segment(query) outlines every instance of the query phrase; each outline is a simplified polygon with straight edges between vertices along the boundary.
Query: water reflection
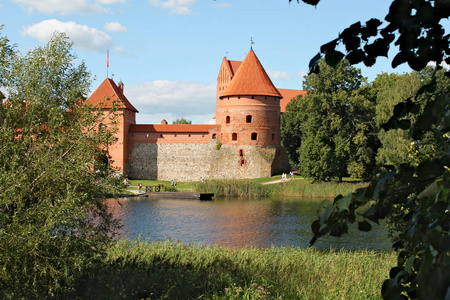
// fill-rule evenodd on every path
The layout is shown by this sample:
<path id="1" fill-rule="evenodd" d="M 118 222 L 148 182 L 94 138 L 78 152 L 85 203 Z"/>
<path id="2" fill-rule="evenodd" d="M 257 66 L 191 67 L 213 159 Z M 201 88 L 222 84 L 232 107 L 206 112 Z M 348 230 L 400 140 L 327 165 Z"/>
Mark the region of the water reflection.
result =
<path id="1" fill-rule="evenodd" d="M 265 199 L 216 199 L 212 201 L 204 201 L 180 199 L 154 198 L 125 198 L 121 199 L 108 199 L 107 202 L 116 217 L 122 219 L 124 226 L 120 236 L 131 239 L 138 237 L 150 240 L 161 240 L 170 239 L 187 243 L 214 244 L 233 246 L 253 245 L 261 247 L 280 246 L 292 246 L 307 247 L 312 235 L 310 225 L 315 220 L 318 201 L 314 200 Z M 368 233 L 359 232 L 355 226 L 349 229 L 349 234 L 341 238 L 325 237 L 316 242 L 316 247 L 322 249 L 334 248 L 357 249 L 390 249 L 390 244 L 385 226 L 374 225 L 374 229 Z"/>

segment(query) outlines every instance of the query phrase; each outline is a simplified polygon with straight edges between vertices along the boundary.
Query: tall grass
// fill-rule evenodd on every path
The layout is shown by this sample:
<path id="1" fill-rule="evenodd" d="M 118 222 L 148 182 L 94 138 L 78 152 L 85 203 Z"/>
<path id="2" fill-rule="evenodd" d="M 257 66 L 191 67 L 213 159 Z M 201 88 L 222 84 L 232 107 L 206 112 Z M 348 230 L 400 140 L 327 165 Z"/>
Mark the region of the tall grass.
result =
<path id="1" fill-rule="evenodd" d="M 270 195 L 270 189 L 265 186 L 251 180 L 234 180 L 211 180 L 204 183 L 199 182 L 194 184 L 193 189 L 198 192 L 204 192 L 213 193 L 217 196 L 222 197 L 265 197 Z"/>
<path id="2" fill-rule="evenodd" d="M 302 179 L 297 179 L 284 182 L 279 184 L 275 184 L 267 185 L 269 187 L 271 196 L 292 196 L 312 198 L 320 197 L 325 198 L 333 198 L 340 194 L 345 195 L 350 193 L 354 191 L 358 188 L 366 187 L 369 184 L 362 182 L 328 182 L 312 183 L 311 181 Z"/>
<path id="3" fill-rule="evenodd" d="M 193 244 L 189 245 L 167 241 L 150 243 L 123 240 L 110 248 L 102 266 L 91 270 L 77 288 L 77 296 L 83 299 L 351 299 L 381 299 L 380 288 L 383 281 L 388 275 L 388 271 L 395 263 L 395 253 L 363 251 L 321 251 L 312 249 L 292 248 L 255 248 L 251 247 L 233 248 L 218 246 L 202 246 Z"/>
<path id="4" fill-rule="evenodd" d="M 302 179 L 297 179 L 275 184 L 263 184 L 254 180 L 211 180 L 203 184 L 199 182 L 193 184 L 193 189 L 198 192 L 206 192 L 213 193 L 217 196 L 222 197 L 255 197 L 278 196 L 288 196 L 315 198 L 317 197 L 328 198 L 333 198 L 340 194 L 347 194 L 354 191 L 355 189 L 367 186 L 367 183 L 351 182 L 336 183 L 331 182 L 321 183 L 311 183 L 311 181 Z"/>

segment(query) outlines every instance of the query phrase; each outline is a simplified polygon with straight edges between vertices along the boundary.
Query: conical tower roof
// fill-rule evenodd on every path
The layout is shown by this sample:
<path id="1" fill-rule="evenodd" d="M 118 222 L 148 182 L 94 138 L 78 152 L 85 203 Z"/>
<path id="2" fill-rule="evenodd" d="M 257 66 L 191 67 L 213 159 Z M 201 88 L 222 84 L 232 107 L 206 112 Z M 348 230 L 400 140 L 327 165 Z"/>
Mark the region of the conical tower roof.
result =
<path id="1" fill-rule="evenodd" d="M 125 96 L 122 91 L 115 83 L 112 79 L 106 78 L 87 100 L 87 103 L 94 105 L 96 105 L 101 102 L 103 108 L 112 108 L 114 102 L 117 98 L 119 99 L 118 108 L 127 109 L 136 112 L 138 112 L 136 108 L 131 104 Z"/>
<path id="2" fill-rule="evenodd" d="M 273 84 L 254 52 L 251 49 L 237 71 L 233 79 L 229 85 L 218 97 L 235 96 L 273 96 L 282 98 L 282 96 Z"/>

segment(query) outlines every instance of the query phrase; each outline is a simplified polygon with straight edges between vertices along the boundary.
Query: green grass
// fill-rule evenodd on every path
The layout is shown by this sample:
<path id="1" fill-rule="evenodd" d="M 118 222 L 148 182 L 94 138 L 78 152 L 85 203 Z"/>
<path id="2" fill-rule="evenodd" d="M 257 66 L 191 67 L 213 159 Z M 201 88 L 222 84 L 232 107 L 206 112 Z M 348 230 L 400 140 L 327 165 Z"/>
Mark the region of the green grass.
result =
<path id="1" fill-rule="evenodd" d="M 86 280 L 80 283 L 75 290 L 81 299 L 351 299 L 381 299 L 380 290 L 383 280 L 387 278 L 390 268 L 395 265 L 395 253 L 364 251 L 321 251 L 312 249 L 292 248 L 260 248 L 246 247 L 232 248 L 220 246 L 201 246 L 193 244 L 188 245 L 169 241 L 148 243 L 122 240 L 108 250 L 107 255 L 101 266 L 97 266 L 85 275 Z"/>

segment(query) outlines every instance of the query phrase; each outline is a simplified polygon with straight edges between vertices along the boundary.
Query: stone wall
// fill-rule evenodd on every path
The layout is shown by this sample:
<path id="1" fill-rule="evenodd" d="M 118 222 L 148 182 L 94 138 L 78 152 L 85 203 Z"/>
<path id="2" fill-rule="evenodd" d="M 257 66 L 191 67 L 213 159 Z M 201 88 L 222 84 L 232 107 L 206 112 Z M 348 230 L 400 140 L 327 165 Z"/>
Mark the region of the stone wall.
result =
<path id="1" fill-rule="evenodd" d="M 219 141 L 212 140 L 207 144 L 157 144 L 153 143 L 135 144 L 127 166 L 127 173 L 130 178 L 158 180 L 198 181 L 202 178 L 209 179 L 237 179 L 267 177 L 277 172 L 290 171 L 286 158 L 281 154 L 285 151 L 280 147 L 244 146 L 223 145 L 217 148 Z"/>
<path id="2" fill-rule="evenodd" d="M 139 144 L 135 144 L 127 166 L 127 173 L 130 178 L 148 179 L 155 180 L 170 180 L 175 179 L 178 181 L 199 181 L 201 177 L 207 178 L 209 174 L 211 153 L 216 146 L 214 141 L 207 144 L 183 144 L 179 143 L 173 144 L 157 144 L 153 143 Z"/>

